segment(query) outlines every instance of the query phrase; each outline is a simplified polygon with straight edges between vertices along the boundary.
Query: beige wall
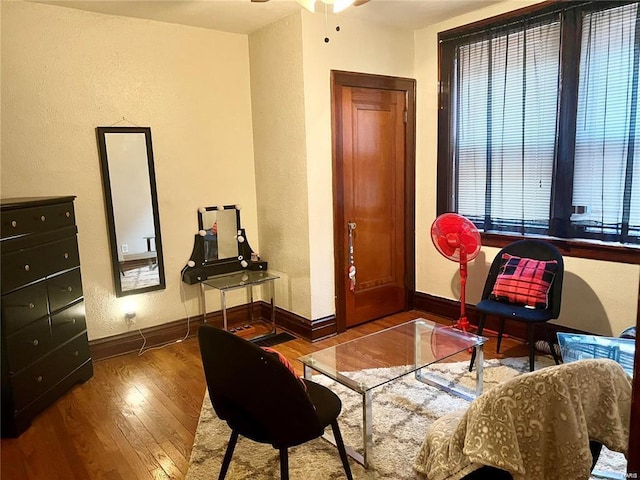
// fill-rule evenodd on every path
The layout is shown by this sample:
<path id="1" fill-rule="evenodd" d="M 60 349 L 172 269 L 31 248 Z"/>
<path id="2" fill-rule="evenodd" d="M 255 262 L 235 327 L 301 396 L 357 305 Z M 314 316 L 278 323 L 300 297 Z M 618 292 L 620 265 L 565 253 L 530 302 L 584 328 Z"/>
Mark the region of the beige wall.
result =
<path id="1" fill-rule="evenodd" d="M 412 77 L 414 69 L 413 36 L 411 32 L 377 26 L 339 17 L 340 32 L 335 32 L 335 25 L 329 25 L 329 44 L 323 41 L 326 34 L 324 16 L 302 11 L 303 31 L 306 142 L 307 158 L 307 175 L 309 187 L 308 205 L 309 217 L 309 243 L 310 253 L 312 318 L 317 319 L 335 314 L 335 296 L 333 236 L 333 211 L 330 70 L 341 70 L 402 77 Z"/>
<path id="2" fill-rule="evenodd" d="M 452 299 L 459 299 L 459 281 L 457 264 L 444 259 L 432 246 L 429 229 L 435 217 L 436 205 L 437 113 L 437 91 L 438 67 L 437 33 L 495 15 L 536 3 L 531 1 L 507 1 L 415 32 L 416 69 L 415 73 L 418 83 L 417 141 L 416 232 L 417 265 L 416 270 L 416 290 L 432 295 Z M 606 335 L 618 335 L 622 329 L 635 324 L 640 266 L 574 258 L 566 258 L 562 313 L 557 323 L 578 329 Z M 469 281 L 467 291 L 467 302 L 473 304 L 479 301 L 488 267 L 499 249 L 484 247 L 479 256 L 469 267 Z"/>
<path id="3" fill-rule="evenodd" d="M 301 19 L 299 14 L 294 14 L 254 33 L 249 36 L 256 179 L 256 190 L 261 248 L 260 255 L 269 262 L 269 270 L 281 276 L 276 283 L 276 305 L 305 318 L 311 318 L 308 212 L 306 200 L 309 194 L 306 175 L 307 165 L 306 159 Z"/>
<path id="4" fill-rule="evenodd" d="M 205 205 L 242 204 L 242 220 L 251 246 L 269 261 L 270 268 L 283 275 L 277 283 L 277 305 L 306 318 L 316 319 L 334 314 L 333 210 L 330 104 L 330 69 L 417 78 L 418 86 L 416 213 L 417 291 L 456 300 L 459 293 L 456 265 L 440 256 L 430 242 L 429 228 L 435 216 L 436 166 L 437 32 L 534 2 L 505 2 L 413 33 L 375 26 L 342 18 L 339 34 L 330 26 L 330 44 L 324 44 L 325 17 L 302 11 L 248 36 L 149 21 L 109 16 L 32 3 L 1 2 L 1 115 L 5 125 L 1 133 L 1 196 L 77 194 L 76 209 L 90 339 L 97 339 L 126 331 L 122 313 L 128 303 L 136 304 L 138 327 L 157 325 L 185 317 L 179 273 L 188 258 L 197 229 L 197 208 Z M 167 290 L 117 300 L 113 293 L 95 127 L 117 123 L 123 119 L 152 128 L 167 279 Z M 635 320 L 640 267 L 568 257 L 562 324 L 599 333 L 615 334 Z M 485 248 L 470 268 L 468 302 L 478 301 L 488 266 L 497 249 Z M 188 314 L 199 314 L 196 286 L 184 286 Z M 209 309 L 219 309 L 218 295 L 211 291 Z M 244 300 L 236 295 L 230 304 Z"/>
<path id="5" fill-rule="evenodd" d="M 197 228 L 197 209 L 204 205 L 242 204 L 242 221 L 253 249 L 259 249 L 255 192 L 247 36 L 156 22 L 84 12 L 72 9 L 25 2 L 2 2 L 2 73 L 1 192 L 2 197 L 49 195 L 75 195 L 80 254 L 90 340 L 126 332 L 122 309 L 131 302 L 137 311 L 137 327 L 147 327 L 186 317 L 182 302 L 180 272 L 190 255 Z M 123 118 L 152 130 L 167 282 L 167 290 L 117 299 L 114 294 L 109 255 L 95 127 L 112 125 Z M 185 286 L 186 308 L 190 315 L 199 313 L 196 286 Z M 218 296 L 212 295 L 210 309 L 219 309 Z"/>
<path id="6" fill-rule="evenodd" d="M 278 306 L 309 319 L 317 319 L 335 314 L 333 247 L 333 208 L 331 130 L 330 73 L 332 69 L 411 77 L 413 70 L 413 36 L 411 32 L 366 25 L 357 21 L 340 20 L 341 31 L 337 34 L 332 25 L 328 44 L 323 41 L 326 34 L 324 16 L 302 11 L 249 35 L 257 188 L 261 252 L 269 262 L 269 269 L 281 274 L 281 278 L 276 284 Z"/>

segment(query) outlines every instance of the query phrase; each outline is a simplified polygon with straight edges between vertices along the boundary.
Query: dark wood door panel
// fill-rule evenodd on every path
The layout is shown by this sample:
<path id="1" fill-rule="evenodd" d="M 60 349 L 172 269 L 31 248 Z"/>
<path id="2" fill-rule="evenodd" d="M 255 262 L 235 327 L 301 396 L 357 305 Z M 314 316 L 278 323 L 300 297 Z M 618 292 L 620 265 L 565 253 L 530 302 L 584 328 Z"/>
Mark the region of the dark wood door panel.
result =
<path id="1" fill-rule="evenodd" d="M 336 292 L 336 325 L 339 333 L 349 327 L 397 311 L 413 307 L 415 280 L 415 151 L 416 83 L 414 79 L 340 71 L 332 71 L 332 122 L 335 278 Z M 355 222 L 354 238 L 354 258 L 356 265 L 356 285 L 352 291 L 348 276 L 350 261 L 348 237 L 348 222 Z M 352 209 L 358 204 L 357 212 Z M 363 255 L 363 251 L 372 253 Z"/>
<path id="2" fill-rule="evenodd" d="M 404 183 L 405 169 L 404 140 L 405 134 L 404 125 L 405 97 L 403 92 L 368 88 L 353 88 L 344 86 L 341 93 L 342 129 L 342 159 L 344 211 L 344 219 L 357 225 L 349 238 L 348 234 L 343 240 L 343 251 L 348 252 L 353 246 L 353 257 L 347 259 L 343 269 L 347 274 L 352 260 L 356 270 L 356 282 L 353 286 L 348 275 L 344 276 L 346 296 L 346 325 L 351 326 L 406 309 L 405 283 L 404 218 Z"/>

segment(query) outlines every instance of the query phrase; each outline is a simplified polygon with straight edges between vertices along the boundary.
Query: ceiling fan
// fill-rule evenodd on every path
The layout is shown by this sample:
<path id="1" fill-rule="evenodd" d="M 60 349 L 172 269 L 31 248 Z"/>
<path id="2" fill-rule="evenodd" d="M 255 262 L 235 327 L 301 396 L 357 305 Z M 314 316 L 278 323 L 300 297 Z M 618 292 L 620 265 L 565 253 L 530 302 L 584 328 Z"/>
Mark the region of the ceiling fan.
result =
<path id="1" fill-rule="evenodd" d="M 315 3 L 322 3 L 326 5 L 333 5 L 333 13 L 337 13 L 347 8 L 352 5 L 355 6 L 359 6 L 367 3 L 371 0 L 296 0 L 298 3 L 310 11 L 315 13 Z M 270 0 L 251 0 L 251 2 L 258 3 L 264 3 Z"/>

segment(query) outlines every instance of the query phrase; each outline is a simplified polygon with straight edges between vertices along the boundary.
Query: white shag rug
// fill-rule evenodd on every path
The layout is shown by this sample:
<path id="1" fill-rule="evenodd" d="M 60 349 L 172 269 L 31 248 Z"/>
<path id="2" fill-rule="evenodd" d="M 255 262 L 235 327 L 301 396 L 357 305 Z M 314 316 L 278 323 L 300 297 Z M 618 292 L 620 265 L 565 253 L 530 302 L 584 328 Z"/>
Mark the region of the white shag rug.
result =
<path id="1" fill-rule="evenodd" d="M 428 426 L 436 419 L 450 412 L 467 408 L 469 402 L 419 382 L 410 374 L 375 389 L 372 395 L 373 435 L 374 445 L 370 468 L 365 469 L 350 458 L 350 464 L 354 479 L 425 480 L 411 468 Z M 230 434 L 227 424 L 216 417 L 206 393 L 192 451 L 186 480 L 208 480 L 217 478 Z M 289 470 L 291 480 L 329 480 L 346 478 L 336 448 L 323 439 L 316 439 L 289 450 Z M 230 480 L 246 479 L 259 480 L 279 479 L 279 453 L 269 445 L 259 444 L 240 436 L 226 478 Z M 313 380 L 328 386 L 339 395 L 344 406 L 338 420 L 345 443 L 362 452 L 362 396 L 318 374 Z M 484 390 L 528 370 L 528 357 L 484 361 Z M 429 368 L 440 376 L 469 387 L 475 386 L 475 372 L 468 373 L 468 362 L 434 364 Z M 623 475 L 626 470 L 626 461 L 623 455 L 603 449 L 596 469 Z M 553 364 L 551 358 L 537 355 L 537 369 Z M 361 375 L 377 375 L 375 370 L 361 371 Z"/>

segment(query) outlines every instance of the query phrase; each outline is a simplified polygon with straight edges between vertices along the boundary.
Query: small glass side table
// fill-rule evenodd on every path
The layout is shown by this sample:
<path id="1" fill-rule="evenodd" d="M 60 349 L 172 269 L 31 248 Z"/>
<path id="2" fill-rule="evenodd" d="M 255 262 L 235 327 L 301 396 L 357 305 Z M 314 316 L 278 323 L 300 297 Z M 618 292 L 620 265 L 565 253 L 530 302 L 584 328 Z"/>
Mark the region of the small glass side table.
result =
<path id="1" fill-rule="evenodd" d="M 226 295 L 228 291 L 244 288 L 247 290 L 249 307 L 249 322 L 253 321 L 253 287 L 266 284 L 269 289 L 271 312 L 270 314 L 271 332 L 266 335 L 271 335 L 276 333 L 274 292 L 274 281 L 280 277 L 265 271 L 247 271 L 237 272 L 211 277 L 200 283 L 201 288 L 200 292 L 202 305 L 203 320 L 206 324 L 207 311 L 205 290 L 209 288 L 220 290 L 222 317 L 223 315 L 223 326 L 224 330 L 228 330 Z"/>

